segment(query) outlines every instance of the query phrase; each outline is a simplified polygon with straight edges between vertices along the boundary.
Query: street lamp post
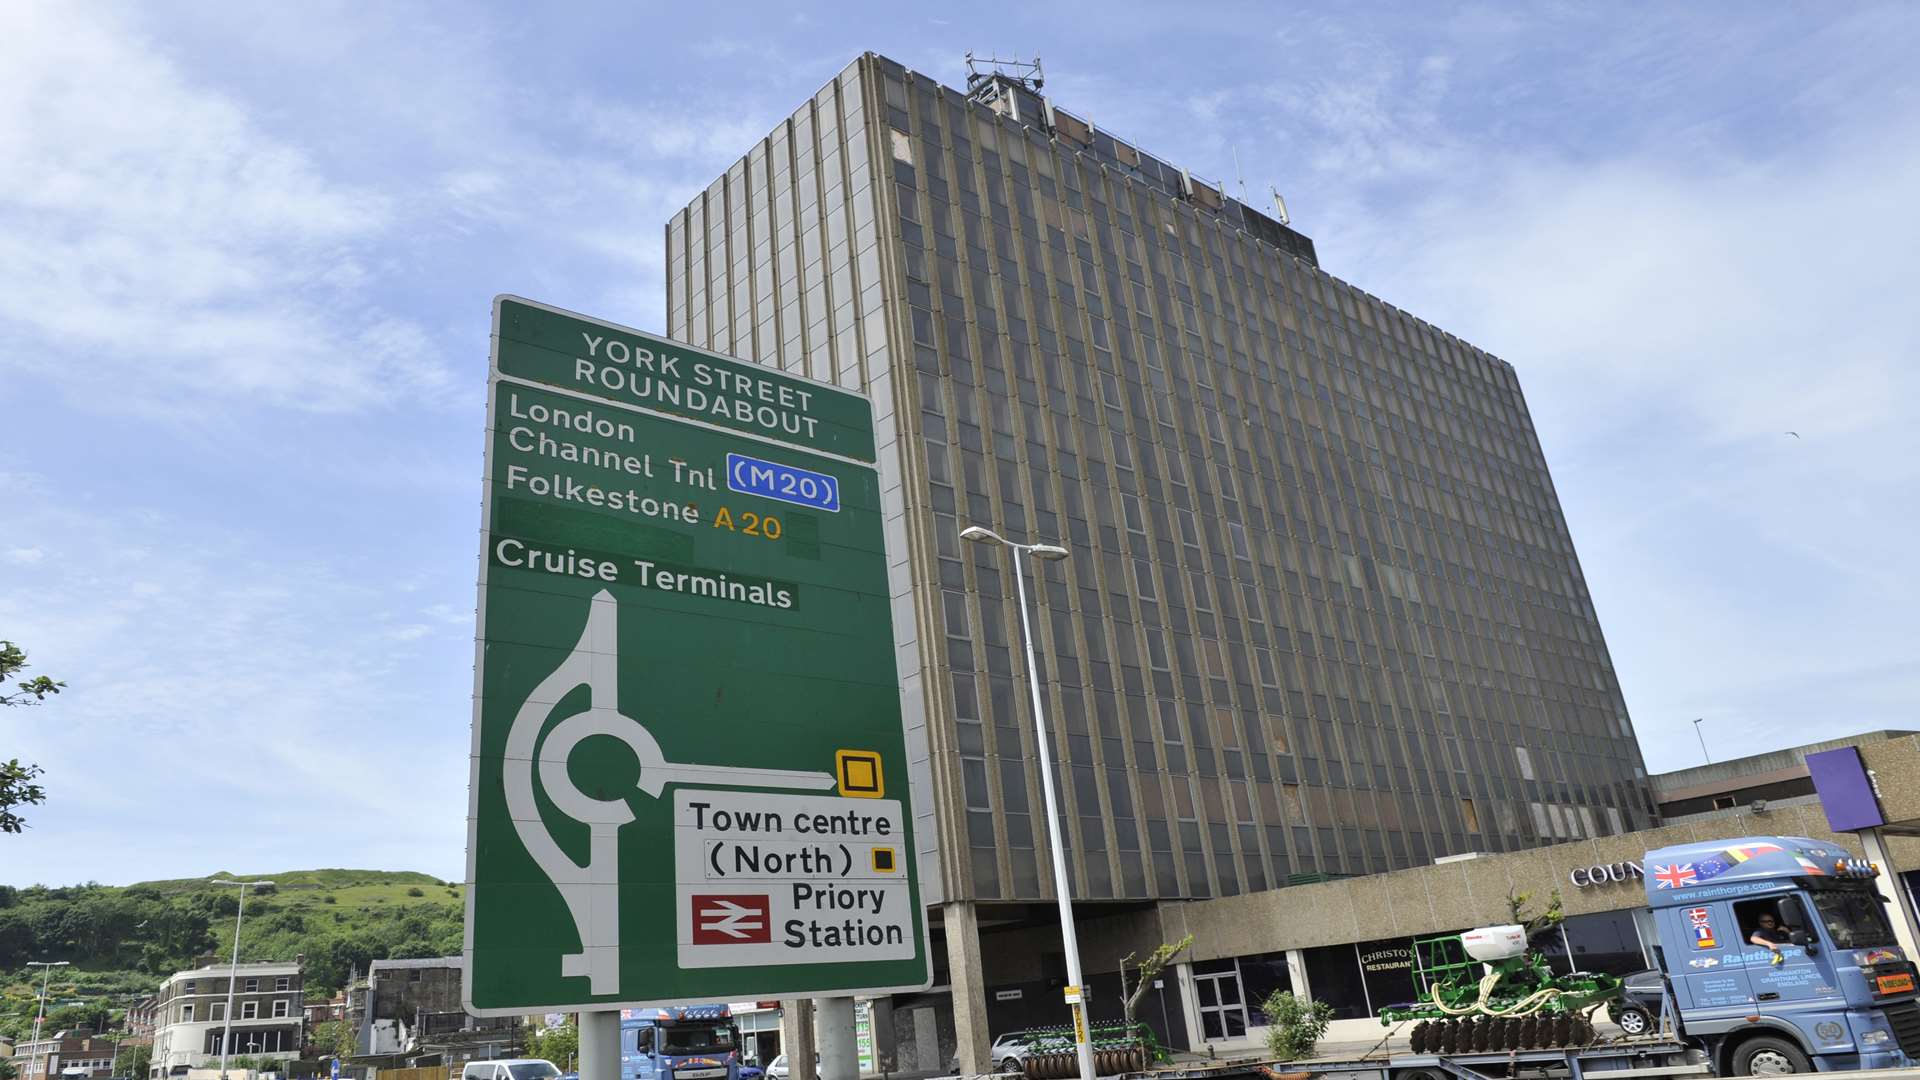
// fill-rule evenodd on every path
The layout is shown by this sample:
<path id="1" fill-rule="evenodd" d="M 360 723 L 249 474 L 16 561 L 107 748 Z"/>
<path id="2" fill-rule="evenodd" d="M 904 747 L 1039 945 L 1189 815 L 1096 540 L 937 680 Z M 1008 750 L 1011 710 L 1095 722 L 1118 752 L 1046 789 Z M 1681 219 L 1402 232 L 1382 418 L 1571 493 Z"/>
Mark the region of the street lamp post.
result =
<path id="1" fill-rule="evenodd" d="M 244 912 L 244 899 L 248 888 L 275 885 L 270 881 L 223 881 L 215 883 L 236 886 L 240 888 L 233 946 L 230 958 L 229 982 L 224 1013 L 224 1023 L 220 1049 L 219 1080 L 226 1080 L 228 1059 L 231 1043 L 231 1027 L 233 1016 L 241 926 Z"/>
<path id="2" fill-rule="evenodd" d="M 1014 543 L 983 527 L 971 526 L 960 533 L 961 539 L 977 543 L 993 543 L 1012 549 L 1021 626 L 1042 777 L 1043 793 L 1068 978 L 1074 996 L 1069 1000 L 1081 1080 L 1097 1080 L 1084 1003 L 1086 988 L 1082 978 L 1072 906 L 1072 889 L 1064 858 L 1051 759 L 1050 739 L 1047 733 L 1028 612 L 1022 555 L 1056 562 L 1070 556 L 1067 549 L 1058 545 Z"/>
<path id="3" fill-rule="evenodd" d="M 1712 765 L 1712 760 L 1703 736 L 1700 725 L 1702 724 L 1704 718 L 1696 718 L 1693 723 L 1698 738 L 1707 764 Z"/>
<path id="4" fill-rule="evenodd" d="M 28 961 L 27 967 L 39 966 L 44 968 L 43 981 L 39 996 L 32 1038 L 36 1053 L 40 1050 L 37 1045 L 40 1038 L 45 1012 L 45 1002 L 52 969 L 59 966 L 68 966 L 69 962 L 64 961 L 54 962 L 44 962 Z M 44 1054 L 40 1060 L 45 1061 Z"/>

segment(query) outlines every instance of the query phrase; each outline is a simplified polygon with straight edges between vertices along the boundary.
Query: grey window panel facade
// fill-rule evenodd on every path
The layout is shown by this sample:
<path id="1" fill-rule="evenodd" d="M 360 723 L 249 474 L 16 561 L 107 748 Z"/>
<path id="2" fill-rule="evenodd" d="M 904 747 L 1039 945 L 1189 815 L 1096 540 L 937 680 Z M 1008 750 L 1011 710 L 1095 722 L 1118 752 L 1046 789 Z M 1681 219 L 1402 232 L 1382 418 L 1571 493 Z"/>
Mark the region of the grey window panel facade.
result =
<path id="1" fill-rule="evenodd" d="M 967 523 L 1070 546 L 1071 560 L 1034 565 L 1034 620 L 1075 897 L 1091 901 L 1210 897 L 1398 868 L 1465 851 L 1504 851 L 1647 827 L 1656 816 L 1638 747 L 1547 467 L 1512 366 L 1320 270 L 1311 241 L 1097 130 L 1088 144 L 1006 115 L 871 53 L 856 60 L 666 225 L 669 335 L 687 342 L 868 392 L 879 420 L 899 655 L 921 811 L 930 900 L 1039 901 L 1053 896 L 1011 577 L 1002 551 L 956 540 Z"/>

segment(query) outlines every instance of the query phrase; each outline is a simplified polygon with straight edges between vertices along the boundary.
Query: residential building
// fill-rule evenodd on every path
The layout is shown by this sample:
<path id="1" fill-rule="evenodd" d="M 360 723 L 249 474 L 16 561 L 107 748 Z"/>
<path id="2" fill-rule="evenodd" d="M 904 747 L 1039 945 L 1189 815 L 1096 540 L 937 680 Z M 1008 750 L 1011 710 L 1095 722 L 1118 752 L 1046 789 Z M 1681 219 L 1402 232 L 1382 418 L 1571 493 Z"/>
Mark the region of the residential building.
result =
<path id="1" fill-rule="evenodd" d="M 346 1019 L 348 1001 L 347 996 L 343 993 L 330 1000 L 322 1002 L 307 1002 L 304 1007 L 305 1018 L 309 1031 L 319 1023 Z"/>
<path id="2" fill-rule="evenodd" d="M 45 1034 L 37 1041 L 30 1038 L 20 1041 L 10 1055 L 18 1074 L 17 1080 L 47 1080 L 58 1077 L 86 1078 L 111 1076 L 117 1045 L 114 1039 L 93 1034 L 89 1029 L 74 1029 Z"/>
<path id="3" fill-rule="evenodd" d="M 286 1060 L 297 1059 L 304 1044 L 304 1000 L 302 964 L 295 962 L 265 961 L 238 964 L 232 987 L 233 1016 L 228 1021 L 229 964 L 219 962 L 176 973 L 162 983 L 156 998 L 156 1028 L 150 1078 L 183 1075 L 190 1069 L 219 1065 L 223 1033 L 231 1030 L 230 1056 L 269 1057 Z"/>
<path id="4" fill-rule="evenodd" d="M 1043 928 L 1054 894 L 1008 552 L 959 540 L 963 527 L 983 524 L 1016 541 L 1063 543 L 1071 559 L 1032 565 L 1034 625 L 1077 915 L 1086 927 L 1156 925 L 1169 904 L 1267 895 L 1283 886 L 1426 866 L 1439 857 L 1617 835 L 1657 821 L 1640 752 L 1516 371 L 1510 364 L 1325 272 L 1310 238 L 1193 174 L 1043 98 L 1037 78 L 981 71 L 963 93 L 871 53 L 851 64 L 666 224 L 668 334 L 676 340 L 868 393 L 877 419 L 905 717 L 917 753 L 918 829 L 943 993 L 893 1003 L 901 1070 L 940 1067 L 956 1043 L 964 1072 L 984 1066 L 990 987 L 1030 976 L 1049 991 L 1019 995 L 1006 1023 L 1062 1022 L 1063 962 Z"/>
<path id="5" fill-rule="evenodd" d="M 159 1003 L 156 997 L 149 996 L 140 999 L 128 1007 L 125 1020 L 127 1034 L 126 1041 L 130 1043 L 150 1044 L 156 1031 Z"/>
<path id="6" fill-rule="evenodd" d="M 356 988 L 350 1019 L 357 1026 L 359 1058 L 380 1058 L 400 1061 L 437 1054 L 442 1063 L 456 1065 L 472 1060 L 506 1056 L 521 1045 L 524 1035 L 521 1017 L 479 1017 L 465 1011 L 462 989 L 464 970 L 462 957 L 450 957 L 372 961 L 364 988 Z"/>

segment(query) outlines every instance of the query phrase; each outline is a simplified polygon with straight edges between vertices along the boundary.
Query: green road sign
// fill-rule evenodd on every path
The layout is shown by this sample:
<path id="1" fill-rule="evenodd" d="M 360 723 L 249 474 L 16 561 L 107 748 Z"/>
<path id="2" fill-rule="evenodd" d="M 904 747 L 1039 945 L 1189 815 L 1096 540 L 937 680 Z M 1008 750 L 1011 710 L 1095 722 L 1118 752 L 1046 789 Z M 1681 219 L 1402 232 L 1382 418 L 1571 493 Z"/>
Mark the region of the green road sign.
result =
<path id="1" fill-rule="evenodd" d="M 481 1015 L 920 989 L 930 983 L 894 653 L 871 408 L 863 396 L 520 299 L 498 297 L 494 310 L 468 841 L 466 1004 Z"/>

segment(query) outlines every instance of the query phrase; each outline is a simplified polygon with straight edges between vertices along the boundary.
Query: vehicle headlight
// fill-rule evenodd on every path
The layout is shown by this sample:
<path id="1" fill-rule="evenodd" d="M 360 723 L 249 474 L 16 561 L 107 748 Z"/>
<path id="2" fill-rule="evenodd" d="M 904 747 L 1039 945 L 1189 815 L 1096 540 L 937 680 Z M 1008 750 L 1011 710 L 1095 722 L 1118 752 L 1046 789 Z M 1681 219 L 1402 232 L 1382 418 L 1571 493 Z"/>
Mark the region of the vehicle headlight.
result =
<path id="1" fill-rule="evenodd" d="M 1864 1046 L 1873 1046 L 1888 1042 L 1892 1036 L 1888 1030 L 1877 1029 L 1862 1033 L 1859 1037 L 1859 1042 Z"/>

